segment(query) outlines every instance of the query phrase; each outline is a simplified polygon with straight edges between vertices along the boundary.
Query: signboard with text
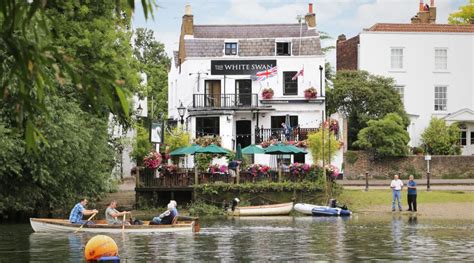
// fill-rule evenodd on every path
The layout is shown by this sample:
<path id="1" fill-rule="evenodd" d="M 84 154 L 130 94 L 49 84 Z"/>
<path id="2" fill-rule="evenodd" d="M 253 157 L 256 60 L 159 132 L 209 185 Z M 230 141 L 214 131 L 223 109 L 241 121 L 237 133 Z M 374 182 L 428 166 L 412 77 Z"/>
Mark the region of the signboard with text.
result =
<path id="1" fill-rule="evenodd" d="M 211 75 L 255 75 L 256 72 L 260 71 L 264 71 L 276 66 L 277 64 L 276 60 L 211 60 Z"/>

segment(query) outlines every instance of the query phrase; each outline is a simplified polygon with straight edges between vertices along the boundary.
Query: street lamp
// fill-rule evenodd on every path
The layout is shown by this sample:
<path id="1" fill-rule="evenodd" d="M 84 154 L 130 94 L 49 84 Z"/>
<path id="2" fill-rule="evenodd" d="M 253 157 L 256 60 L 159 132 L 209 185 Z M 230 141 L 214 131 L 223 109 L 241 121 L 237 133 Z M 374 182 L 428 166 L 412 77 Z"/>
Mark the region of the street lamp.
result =
<path id="1" fill-rule="evenodd" d="M 186 109 L 187 108 L 183 106 L 182 102 L 181 102 L 179 107 L 177 108 L 179 116 L 180 116 L 180 121 L 182 127 L 184 123 L 184 116 Z"/>
<path id="2" fill-rule="evenodd" d="M 320 96 L 323 96 L 322 89 L 322 77 L 323 69 L 322 65 L 319 66 L 320 76 Z"/>

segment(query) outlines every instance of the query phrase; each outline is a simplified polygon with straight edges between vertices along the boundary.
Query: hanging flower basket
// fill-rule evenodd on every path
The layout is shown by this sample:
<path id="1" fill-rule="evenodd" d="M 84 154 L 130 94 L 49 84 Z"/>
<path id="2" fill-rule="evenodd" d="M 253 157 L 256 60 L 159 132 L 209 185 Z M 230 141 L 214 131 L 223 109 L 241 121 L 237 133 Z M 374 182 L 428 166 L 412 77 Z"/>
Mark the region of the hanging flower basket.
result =
<path id="1" fill-rule="evenodd" d="M 162 157 L 160 153 L 153 151 L 144 157 L 143 162 L 145 167 L 151 169 L 157 169 L 161 163 L 162 159 Z"/>
<path id="2" fill-rule="evenodd" d="M 274 92 L 272 88 L 265 88 L 264 90 L 263 88 L 262 94 L 262 98 L 265 99 L 272 99 L 274 94 Z"/>
<path id="3" fill-rule="evenodd" d="M 306 99 L 310 99 L 318 97 L 317 96 L 317 90 L 313 87 L 311 87 L 309 88 L 304 91 L 304 95 Z"/>
<path id="4" fill-rule="evenodd" d="M 336 136 L 339 132 L 339 124 L 337 120 L 331 119 L 329 122 L 329 127 L 330 131 L 332 131 Z"/>

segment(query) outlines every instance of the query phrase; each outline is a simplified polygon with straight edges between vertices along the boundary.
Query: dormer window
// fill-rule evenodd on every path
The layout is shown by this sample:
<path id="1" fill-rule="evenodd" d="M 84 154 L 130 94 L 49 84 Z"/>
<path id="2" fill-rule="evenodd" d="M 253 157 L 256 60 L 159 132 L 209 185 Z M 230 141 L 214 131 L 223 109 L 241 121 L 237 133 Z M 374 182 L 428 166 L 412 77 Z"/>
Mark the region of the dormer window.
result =
<path id="1" fill-rule="evenodd" d="M 291 54 L 291 42 L 277 42 L 276 45 L 276 55 L 281 56 L 290 56 Z"/>
<path id="2" fill-rule="evenodd" d="M 237 55 L 237 43 L 235 42 L 227 42 L 229 43 L 225 43 L 225 55 Z"/>

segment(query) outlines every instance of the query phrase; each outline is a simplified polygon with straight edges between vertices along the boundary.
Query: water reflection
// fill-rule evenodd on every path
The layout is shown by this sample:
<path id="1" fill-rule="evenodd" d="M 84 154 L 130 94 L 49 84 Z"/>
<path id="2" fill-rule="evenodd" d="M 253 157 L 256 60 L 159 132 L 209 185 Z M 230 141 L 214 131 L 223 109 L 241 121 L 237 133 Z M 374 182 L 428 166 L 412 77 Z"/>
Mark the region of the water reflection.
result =
<path id="1" fill-rule="evenodd" d="M 175 233 L 110 235 L 117 243 L 120 255 L 124 262 L 142 261 L 164 261 L 168 260 L 187 261 L 265 261 L 273 260 L 282 261 L 294 260 L 307 261 L 321 260 L 334 261 L 386 260 L 465 261 L 474 258 L 474 221 L 437 221 L 411 215 L 396 213 L 380 217 L 357 215 L 350 218 L 326 217 L 294 217 L 211 219 L 203 219 L 202 232 L 197 234 L 187 233 Z M 95 234 L 85 233 L 72 234 L 58 233 L 32 233 L 29 225 L 17 225 L 16 229 L 0 227 L 0 236 L 12 236 L 8 243 L 0 239 L 0 262 L 56 261 L 83 262 L 83 249 L 86 243 Z"/>

